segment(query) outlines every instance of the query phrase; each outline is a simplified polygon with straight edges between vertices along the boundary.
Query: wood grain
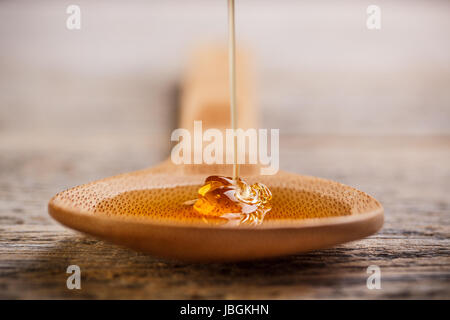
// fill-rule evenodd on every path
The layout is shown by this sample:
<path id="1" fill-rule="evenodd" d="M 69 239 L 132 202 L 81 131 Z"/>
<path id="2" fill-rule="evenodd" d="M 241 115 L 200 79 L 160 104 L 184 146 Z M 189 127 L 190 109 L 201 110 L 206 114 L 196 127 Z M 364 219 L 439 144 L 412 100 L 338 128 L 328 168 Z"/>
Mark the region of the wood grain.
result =
<path id="1" fill-rule="evenodd" d="M 46 204 L 51 195 L 63 188 L 120 172 L 141 168 L 158 161 L 155 153 L 163 154 L 164 149 L 157 139 L 147 140 L 135 136 L 102 138 L 46 139 L 16 134 L 0 138 L 0 168 L 2 176 L 0 187 L 0 298 L 54 298 L 75 299 L 80 298 L 181 299 L 185 298 L 230 299 L 265 298 L 269 299 L 382 298 L 450 298 L 450 201 L 448 195 L 450 179 L 450 139 L 445 137 L 411 138 L 347 138 L 282 136 L 282 157 L 284 169 L 338 180 L 369 192 L 382 202 L 386 210 L 386 223 L 380 233 L 367 239 L 324 250 L 272 260 L 241 263 L 215 264 L 192 264 L 161 260 L 93 239 L 63 228 L 50 219 L 47 213 Z M 82 272 L 82 290 L 68 290 L 66 286 L 66 267 L 71 264 L 80 265 Z M 382 271 L 382 290 L 370 290 L 366 289 L 367 266 L 377 264 Z M 44 147 L 38 144 L 39 139 L 46 142 Z"/>
<path id="2" fill-rule="evenodd" d="M 188 53 L 199 39 L 226 41 L 226 2 L 201 0 L 191 1 L 121 1 L 94 2 L 86 0 L 76 1 L 82 8 L 82 30 L 71 32 L 65 26 L 67 3 L 42 0 L 32 2 L 0 1 L 0 210 L 0 298 L 150 298 L 319 298 L 450 298 L 450 107 L 450 73 L 448 1 L 379 0 L 383 16 L 381 31 L 368 31 L 365 26 L 367 4 L 357 0 L 337 1 L 245 1 L 237 8 L 239 37 L 257 52 L 257 98 L 265 128 L 281 128 L 281 167 L 286 170 L 336 180 L 365 191 L 381 201 L 385 209 L 385 224 L 380 233 L 367 239 L 326 250 L 274 260 L 233 264 L 188 264 L 161 260 L 89 238 L 59 226 L 47 215 L 47 202 L 57 191 L 119 173 L 149 167 L 166 158 L 170 149 L 169 136 L 176 123 L 176 106 L 173 89 L 181 77 Z M 66 289 L 66 267 L 77 263 L 82 269 L 82 290 Z M 366 289 L 367 265 L 380 265 L 382 274 L 382 290 Z"/>

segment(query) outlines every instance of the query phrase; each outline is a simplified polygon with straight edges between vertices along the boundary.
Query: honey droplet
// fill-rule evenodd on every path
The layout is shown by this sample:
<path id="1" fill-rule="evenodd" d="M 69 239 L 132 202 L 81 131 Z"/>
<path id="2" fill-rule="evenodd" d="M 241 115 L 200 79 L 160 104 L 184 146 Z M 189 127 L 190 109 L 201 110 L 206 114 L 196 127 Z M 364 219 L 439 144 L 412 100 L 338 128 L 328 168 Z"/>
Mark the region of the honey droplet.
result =
<path id="1" fill-rule="evenodd" d="M 265 215 L 271 210 L 271 206 L 270 202 L 272 195 L 270 191 L 264 184 L 258 183 L 251 185 L 247 184 L 244 180 L 240 179 L 236 181 L 229 177 L 217 176 L 211 176 L 205 179 L 205 183 L 198 191 L 198 198 L 193 207 L 196 212 L 207 217 L 216 217 L 225 218 L 231 222 L 235 222 L 239 224 L 257 225 L 262 223 Z"/>

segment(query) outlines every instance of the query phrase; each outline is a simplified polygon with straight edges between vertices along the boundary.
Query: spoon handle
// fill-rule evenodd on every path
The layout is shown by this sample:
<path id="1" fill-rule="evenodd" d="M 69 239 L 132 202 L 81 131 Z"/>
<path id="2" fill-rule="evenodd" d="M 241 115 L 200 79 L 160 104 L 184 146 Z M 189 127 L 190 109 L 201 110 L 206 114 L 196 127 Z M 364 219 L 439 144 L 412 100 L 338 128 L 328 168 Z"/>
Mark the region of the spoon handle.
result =
<path id="1" fill-rule="evenodd" d="M 230 103 L 228 59 L 228 51 L 225 47 L 209 46 L 198 48 L 191 57 L 182 80 L 181 93 L 179 127 L 190 130 L 192 135 L 194 121 L 201 120 L 203 130 L 210 128 L 224 129 L 231 128 L 230 117 Z M 238 108 L 239 129 L 257 128 L 257 111 L 255 107 L 254 90 L 254 74 L 251 62 L 250 52 L 237 51 L 236 70 L 237 82 L 236 97 Z"/>

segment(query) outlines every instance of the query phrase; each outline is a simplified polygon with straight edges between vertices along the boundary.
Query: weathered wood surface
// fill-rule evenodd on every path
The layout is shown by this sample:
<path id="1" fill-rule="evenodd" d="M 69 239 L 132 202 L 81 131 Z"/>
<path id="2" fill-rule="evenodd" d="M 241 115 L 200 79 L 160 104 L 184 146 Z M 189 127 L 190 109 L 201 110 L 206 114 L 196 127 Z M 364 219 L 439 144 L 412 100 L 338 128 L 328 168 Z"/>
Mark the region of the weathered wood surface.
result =
<path id="1" fill-rule="evenodd" d="M 120 172 L 142 168 L 160 160 L 166 148 L 162 139 L 150 139 L 140 136 L 99 138 L 46 139 L 25 135 L 5 135 L 0 138 L 0 251 L 0 298 L 188 298 L 266 298 L 270 299 L 335 298 L 450 298 L 450 198 L 447 193 L 450 188 L 450 138 L 313 138 L 290 136 L 282 137 L 281 157 L 283 168 L 292 171 L 334 179 L 352 185 L 373 195 L 381 201 L 386 211 L 386 223 L 380 233 L 369 238 L 329 249 L 266 261 L 219 264 L 194 264 L 162 260 L 84 236 L 58 225 L 47 214 L 46 205 L 49 198 L 61 189 Z M 66 267 L 72 264 L 79 265 L 82 271 L 82 290 L 68 290 L 66 286 Z M 379 265 L 382 275 L 381 290 L 368 290 L 366 286 L 367 275 L 366 270 L 369 265 Z"/>

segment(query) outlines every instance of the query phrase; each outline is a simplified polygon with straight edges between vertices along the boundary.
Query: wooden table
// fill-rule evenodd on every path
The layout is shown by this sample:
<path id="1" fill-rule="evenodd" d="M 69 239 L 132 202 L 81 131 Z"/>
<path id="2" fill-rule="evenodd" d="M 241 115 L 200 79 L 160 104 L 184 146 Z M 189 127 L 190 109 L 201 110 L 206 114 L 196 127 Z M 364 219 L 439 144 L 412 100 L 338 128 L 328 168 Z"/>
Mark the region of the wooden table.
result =
<path id="1" fill-rule="evenodd" d="M 157 162 L 164 156 L 167 145 L 162 137 L 149 139 L 142 135 L 133 135 L 117 137 L 61 138 L 11 134 L 0 138 L 0 236 L 0 298 L 78 298 L 183 299 L 200 298 L 235 299 L 258 298 L 266 299 L 389 298 L 450 298 L 450 198 L 447 193 L 450 188 L 450 139 L 446 137 L 409 138 L 315 137 L 282 136 L 281 159 L 283 168 L 291 171 L 334 179 L 361 189 L 371 194 L 381 201 L 386 210 L 386 221 L 383 229 L 377 234 L 366 239 L 328 249 L 266 261 L 218 264 L 199 264 L 165 261 L 91 238 L 67 229 L 54 222 L 47 214 L 46 203 L 52 195 L 64 188 L 116 173 L 142 168 Z M 68 290 L 66 286 L 66 267 L 72 264 L 80 265 L 82 275 L 82 290 Z M 378 265 L 381 269 L 381 290 L 369 290 L 366 286 L 368 265 Z"/>
<path id="2" fill-rule="evenodd" d="M 224 264 L 191 264 L 161 260 L 87 237 L 58 225 L 47 215 L 47 203 L 51 196 L 64 189 L 108 176 L 151 166 L 168 157 L 170 131 L 176 126 L 176 102 L 173 88 L 179 80 L 188 52 L 200 39 L 226 41 L 226 1 L 181 1 L 111 1 L 105 2 L 77 1 L 82 11 L 82 30 L 66 30 L 67 3 L 42 0 L 32 2 L 0 1 L 0 298 L 293 298 L 450 298 L 450 92 L 449 1 L 380 1 L 382 12 L 382 30 L 366 29 L 367 4 L 357 0 L 337 1 L 243 1 L 237 8 L 239 38 L 257 52 L 258 86 L 257 94 L 264 128 L 281 128 L 281 167 L 289 171 L 333 179 L 365 191 L 380 200 L 385 208 L 385 226 L 379 233 L 367 239 L 325 250 L 267 261 Z M 68 290 L 66 268 L 72 264 L 80 265 L 82 273 L 82 290 Z M 379 265 L 382 275 L 381 290 L 367 290 L 368 265 Z"/>

